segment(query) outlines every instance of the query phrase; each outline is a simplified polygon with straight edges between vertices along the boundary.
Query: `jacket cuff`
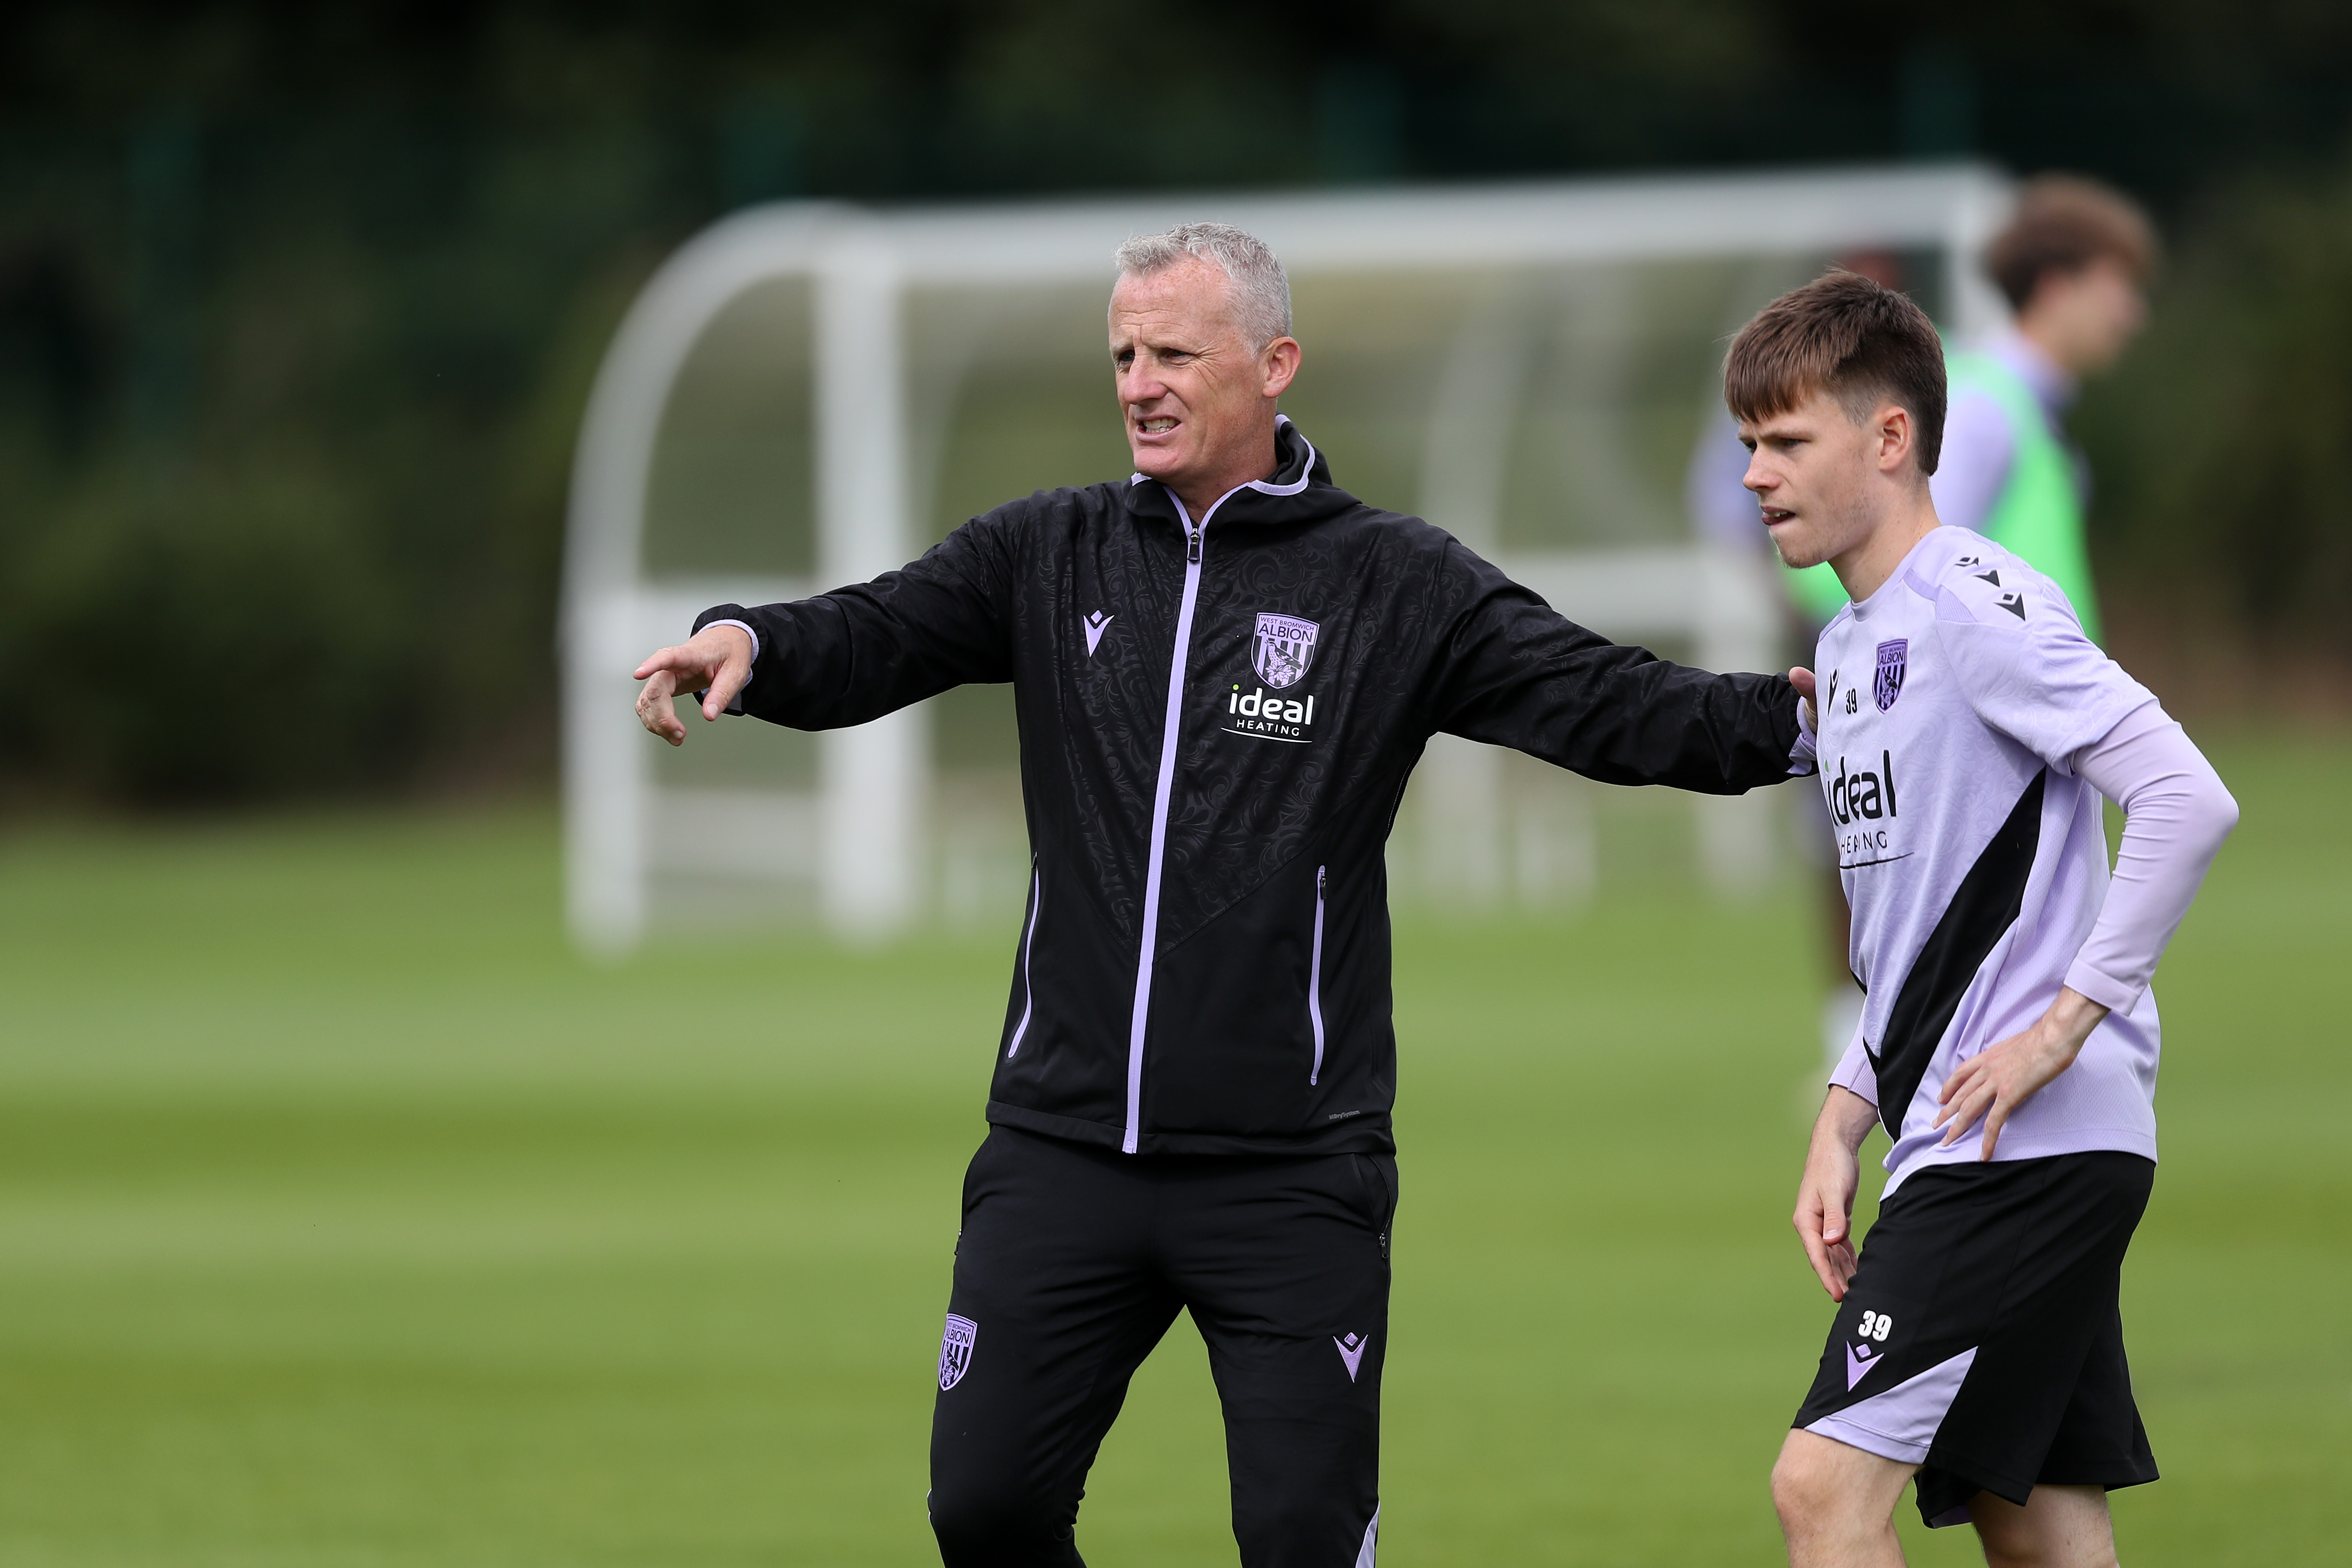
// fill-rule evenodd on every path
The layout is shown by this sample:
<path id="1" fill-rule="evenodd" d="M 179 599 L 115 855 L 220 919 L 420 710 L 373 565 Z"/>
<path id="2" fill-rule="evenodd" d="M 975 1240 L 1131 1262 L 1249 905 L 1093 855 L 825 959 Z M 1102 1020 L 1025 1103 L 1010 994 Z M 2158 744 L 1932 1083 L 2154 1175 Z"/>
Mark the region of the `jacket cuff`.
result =
<path id="1" fill-rule="evenodd" d="M 696 618 L 692 629 L 692 635 L 716 625 L 732 626 L 744 632 L 751 641 L 753 669 L 724 711 L 729 715 L 740 716 L 744 714 L 743 693 L 756 677 L 756 666 L 761 652 L 761 641 L 758 631 L 742 617 L 749 613 L 739 605 L 724 604 L 707 610 Z M 707 696 L 708 687 L 694 694 L 698 700 Z"/>

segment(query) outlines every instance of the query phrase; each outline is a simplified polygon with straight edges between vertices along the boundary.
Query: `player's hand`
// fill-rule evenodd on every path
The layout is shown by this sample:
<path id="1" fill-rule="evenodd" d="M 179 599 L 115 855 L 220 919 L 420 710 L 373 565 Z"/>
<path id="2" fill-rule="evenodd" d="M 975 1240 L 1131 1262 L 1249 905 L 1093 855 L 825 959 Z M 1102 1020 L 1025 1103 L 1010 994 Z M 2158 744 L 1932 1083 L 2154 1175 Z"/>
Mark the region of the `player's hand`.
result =
<path id="1" fill-rule="evenodd" d="M 1876 1117 L 1875 1107 L 1849 1091 L 1832 1086 L 1816 1124 L 1792 1218 L 1810 1262 L 1832 1301 L 1842 1301 L 1857 1267 L 1857 1255 L 1852 1240 L 1851 1218 L 1859 1181 L 1858 1152 Z"/>
<path id="2" fill-rule="evenodd" d="M 687 643 L 661 649 L 643 662 L 634 674 L 643 683 L 635 708 L 645 728 L 676 747 L 683 744 L 687 733 L 672 705 L 678 692 L 706 691 L 701 706 L 705 721 L 714 721 L 722 715 L 751 674 L 752 639 L 738 626 L 713 625 L 694 635 Z"/>
<path id="3" fill-rule="evenodd" d="M 1817 678 L 1811 670 L 1801 667 L 1793 667 L 1788 673 L 1788 678 L 1800 695 L 1803 707 L 1805 724 L 1818 734 L 1819 727 L 1817 702 Z"/>
<path id="4" fill-rule="evenodd" d="M 2086 1039 L 2110 1009 L 2069 988 L 2063 988 L 2042 1019 L 2025 1031 L 1998 1042 L 1963 1062 L 1944 1083 L 1935 1125 L 1948 1128 L 1939 1147 L 1952 1145 L 1981 1118 L 1984 1125 L 1979 1160 L 1991 1160 L 2002 1127 L 2019 1107 L 2073 1064 Z"/>

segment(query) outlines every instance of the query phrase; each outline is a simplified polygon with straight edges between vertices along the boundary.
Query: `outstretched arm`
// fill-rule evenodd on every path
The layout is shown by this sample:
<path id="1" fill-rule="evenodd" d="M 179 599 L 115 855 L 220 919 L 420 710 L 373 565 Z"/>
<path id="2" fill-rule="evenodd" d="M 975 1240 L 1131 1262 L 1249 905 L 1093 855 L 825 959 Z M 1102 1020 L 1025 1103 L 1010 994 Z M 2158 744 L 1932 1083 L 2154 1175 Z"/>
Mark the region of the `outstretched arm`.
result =
<path id="1" fill-rule="evenodd" d="M 2003 1125 L 2020 1106 L 2071 1066 L 2093 1030 L 2114 1009 L 2128 1010 L 2137 1000 L 2239 814 L 2236 803 L 2200 752 L 2156 703 L 2148 702 L 2074 758 L 2074 771 L 2126 810 L 2126 821 L 2113 877 L 2097 921 L 2049 1010 L 2027 1031 L 1999 1042 L 1962 1063 L 1943 1086 L 1936 1124 L 1948 1128 L 1943 1143 L 1948 1146 L 1982 1120 L 1981 1158 L 1990 1160 Z"/>
<path id="2" fill-rule="evenodd" d="M 1811 770 L 1811 752 L 1801 731 L 1798 688 L 1780 674 L 1718 674 L 1663 661 L 1642 648 L 1619 645 L 1563 618 L 1537 595 L 1458 544 L 1450 547 L 1436 591 L 1445 595 L 1443 638 L 1430 695 L 1431 728 L 1509 747 L 1605 783 L 1668 785 L 1707 793 L 1736 794 Z"/>
<path id="3" fill-rule="evenodd" d="M 699 692 L 706 721 L 731 709 L 802 729 L 825 729 L 864 723 L 961 684 L 1006 681 L 1012 674 L 1009 631 L 1013 537 L 1021 517 L 1003 508 L 964 525 L 923 557 L 898 571 L 797 602 L 751 608 L 726 604 L 705 612 L 687 643 L 658 651 L 639 666 L 638 716 L 648 730 L 678 746 L 687 735 L 670 706 L 679 692 Z"/>

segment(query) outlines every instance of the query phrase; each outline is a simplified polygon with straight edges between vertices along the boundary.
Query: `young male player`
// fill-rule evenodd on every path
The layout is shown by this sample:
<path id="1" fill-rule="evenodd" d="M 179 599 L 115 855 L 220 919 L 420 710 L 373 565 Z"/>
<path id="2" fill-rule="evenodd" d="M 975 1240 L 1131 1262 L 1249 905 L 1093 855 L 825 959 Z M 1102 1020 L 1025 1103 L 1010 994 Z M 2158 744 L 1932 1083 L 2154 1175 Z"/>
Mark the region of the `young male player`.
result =
<path id="1" fill-rule="evenodd" d="M 1775 1503 L 1798 1567 L 1900 1563 L 1891 1515 L 1909 1479 L 1930 1525 L 1971 1521 L 1991 1563 L 2088 1568 L 2115 1563 L 2105 1491 L 2158 1475 L 2130 1392 L 2117 1306 L 2120 1261 L 2153 1183 L 2158 1023 L 2147 979 L 2236 816 L 2235 802 L 2155 698 L 2095 648 L 2052 580 L 1979 533 L 1940 525 L 1930 492 L 1946 408 L 1945 359 L 1931 323 L 1910 300 L 1862 277 L 1834 272 L 1769 305 L 1736 339 L 1726 366 L 1726 397 L 1753 456 L 1747 479 L 1780 556 L 1793 567 L 1829 562 L 1850 597 L 1818 643 L 1818 755 L 1853 915 L 1852 957 L 1868 1003 L 1817 1122 L 1793 1218 L 1815 1270 L 1840 1309 L 1816 1377 L 1773 1473 Z M 1849 1233 L 1859 1148 L 1874 1122 L 1894 1138 L 1885 1200 L 1857 1261 Z M 2128 815 L 2113 878 L 2106 863 L 2101 795 Z"/>

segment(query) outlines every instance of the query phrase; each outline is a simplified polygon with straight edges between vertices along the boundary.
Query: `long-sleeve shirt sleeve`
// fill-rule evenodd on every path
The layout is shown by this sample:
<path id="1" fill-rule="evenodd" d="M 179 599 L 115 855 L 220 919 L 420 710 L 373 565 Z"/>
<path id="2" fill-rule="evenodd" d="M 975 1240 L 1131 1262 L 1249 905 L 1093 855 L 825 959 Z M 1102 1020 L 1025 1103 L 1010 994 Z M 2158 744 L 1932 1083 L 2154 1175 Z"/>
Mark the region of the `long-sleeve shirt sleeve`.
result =
<path id="1" fill-rule="evenodd" d="M 1432 729 L 1515 748 L 1599 781 L 1618 784 L 1663 784 L 1706 793 L 1736 794 L 1811 770 L 1810 747 L 1801 743 L 1796 690 L 1784 676 L 1752 674 L 1718 674 L 1663 661 L 1643 648 L 1617 644 L 1562 617 L 1536 594 L 1458 544 L 1450 547 L 1436 591 L 1450 598 L 1428 710 Z"/>
<path id="2" fill-rule="evenodd" d="M 1857 1019 L 1853 1035 L 1843 1055 L 1832 1070 L 1829 1082 L 1832 1085 L 1846 1089 L 1875 1106 L 1879 1103 L 1876 1077 L 1864 1044 L 1861 1020 Z"/>
<path id="3" fill-rule="evenodd" d="M 2184 917 L 2221 846 L 2238 821 L 2238 806 L 2207 759 L 2160 706 L 2151 701 L 2124 718 L 2105 737 L 2081 750 L 2073 762 L 2077 774 L 2126 810 L 2126 822 L 2111 881 L 2096 923 L 2066 975 L 2067 986 L 2113 1010 L 2127 1012 L 2146 988 L 2164 950 Z"/>

